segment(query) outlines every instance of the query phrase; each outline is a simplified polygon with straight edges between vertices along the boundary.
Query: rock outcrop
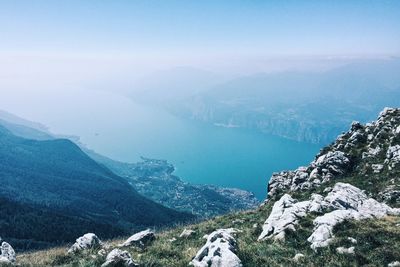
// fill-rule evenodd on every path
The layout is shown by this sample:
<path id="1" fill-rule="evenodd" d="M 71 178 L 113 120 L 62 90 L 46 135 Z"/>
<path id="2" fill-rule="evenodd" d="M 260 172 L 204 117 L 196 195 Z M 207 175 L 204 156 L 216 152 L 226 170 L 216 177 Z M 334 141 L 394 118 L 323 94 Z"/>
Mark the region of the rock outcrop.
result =
<path id="1" fill-rule="evenodd" d="M 114 249 L 107 255 L 106 260 L 101 266 L 102 267 L 116 267 L 120 266 L 129 267 L 138 267 L 139 265 L 133 260 L 131 256 L 127 251 L 123 251 L 119 249 Z"/>
<path id="2" fill-rule="evenodd" d="M 88 233 L 78 238 L 74 244 L 72 245 L 68 251 L 68 253 L 77 253 L 84 250 L 92 249 L 96 249 L 101 247 L 102 246 L 102 242 L 100 240 L 95 234 L 91 233 Z"/>
<path id="3" fill-rule="evenodd" d="M 1 245 L 0 252 L 1 250 L 0 259 L 0 264 L 14 264 L 16 260 L 16 254 L 14 250 L 10 244 L 6 242 L 2 242 Z M 0 240 L 1 242 L 1 237 Z"/>
<path id="4" fill-rule="evenodd" d="M 324 148 L 308 166 L 300 167 L 293 171 L 285 171 L 273 174 L 269 181 L 268 188 L 268 199 L 276 200 L 281 196 L 286 193 L 316 188 L 332 181 L 347 177 L 358 176 L 363 176 L 377 179 L 370 191 L 377 198 L 388 203 L 400 203 L 399 199 L 400 185 L 400 176 L 393 170 L 400 170 L 400 109 L 386 108 L 380 114 L 376 121 L 363 125 L 358 122 L 353 122 L 348 132 L 342 134 L 329 146 Z M 383 173 L 386 179 L 378 179 Z"/>
<path id="5" fill-rule="evenodd" d="M 285 193 L 274 205 L 270 215 L 263 225 L 263 231 L 257 240 L 262 240 L 272 238 L 275 240 L 283 240 L 285 237 L 285 231 L 290 230 L 295 231 L 295 227 L 301 217 L 305 217 L 308 213 L 313 211 L 318 212 L 328 205 L 323 199 L 322 195 L 313 194 L 310 200 L 298 202 L 289 195 Z"/>
<path id="6" fill-rule="evenodd" d="M 353 219 L 358 220 L 370 218 L 381 218 L 386 215 L 400 215 L 400 209 L 392 208 L 385 204 L 368 197 L 362 190 L 349 184 L 343 183 L 337 183 L 325 198 L 317 194 L 313 194 L 309 200 L 298 202 L 287 194 L 283 195 L 279 201 L 275 202 L 270 215 L 263 225 L 263 230 L 258 239 L 263 240 L 271 238 L 275 240 L 280 240 L 284 239 L 286 230 L 290 230 L 295 231 L 300 218 L 304 217 L 312 212 L 325 213 L 315 218 L 313 222 L 314 228 L 312 235 L 307 239 L 311 244 L 311 248 L 315 249 L 321 247 L 327 246 L 334 238 L 333 231 L 334 226 L 346 220 Z"/>
<path id="7" fill-rule="evenodd" d="M 130 237 L 123 243 L 119 245 L 120 247 L 135 246 L 140 248 L 144 248 L 149 244 L 155 239 L 155 234 L 149 229 L 142 231 L 135 234 Z"/>
<path id="8" fill-rule="evenodd" d="M 237 232 L 235 229 L 229 228 L 231 229 L 220 229 L 213 232 L 207 236 L 207 241 L 205 245 L 200 249 L 194 258 L 189 264 L 196 267 L 206 267 L 210 266 L 217 267 L 241 267 L 243 266 L 241 261 L 236 254 L 237 248 L 237 244 L 233 234 Z"/>

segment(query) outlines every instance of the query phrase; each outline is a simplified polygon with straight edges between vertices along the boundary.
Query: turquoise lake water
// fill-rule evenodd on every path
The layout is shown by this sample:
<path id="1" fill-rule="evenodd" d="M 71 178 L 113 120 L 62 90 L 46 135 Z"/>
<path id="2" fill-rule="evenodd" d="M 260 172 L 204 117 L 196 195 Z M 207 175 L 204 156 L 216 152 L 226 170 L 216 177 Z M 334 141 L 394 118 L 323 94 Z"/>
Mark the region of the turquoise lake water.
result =
<path id="1" fill-rule="evenodd" d="M 266 135 L 251 131 L 234 128 L 223 128 L 180 119 L 164 111 L 139 105 L 124 97 L 104 92 L 77 93 L 72 92 L 61 95 L 57 94 L 46 99 L 36 95 L 29 97 L 23 107 L 28 110 L 25 115 L 22 108 L 17 114 L 33 120 L 41 122 L 50 127 L 52 132 L 80 136 L 82 142 L 99 153 L 120 161 L 133 162 L 140 160 L 140 156 L 152 158 L 165 159 L 173 163 L 176 167 L 176 174 L 185 181 L 202 184 L 211 184 L 228 187 L 235 187 L 251 191 L 260 199 L 265 198 L 267 182 L 272 172 L 288 169 L 293 169 L 310 162 L 321 147 L 316 145 L 292 141 L 279 137 Z"/>

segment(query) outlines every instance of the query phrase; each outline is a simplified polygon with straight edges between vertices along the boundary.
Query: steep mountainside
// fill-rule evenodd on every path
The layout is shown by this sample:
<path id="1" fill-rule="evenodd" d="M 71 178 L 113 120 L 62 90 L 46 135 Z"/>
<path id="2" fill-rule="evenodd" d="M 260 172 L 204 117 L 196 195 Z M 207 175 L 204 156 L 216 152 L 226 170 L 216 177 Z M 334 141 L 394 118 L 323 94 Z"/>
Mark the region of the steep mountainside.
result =
<path id="1" fill-rule="evenodd" d="M 192 215 L 171 210 L 141 196 L 122 178 L 116 175 L 90 158 L 76 145 L 69 140 L 59 139 L 40 141 L 21 138 L 14 135 L 2 126 L 0 126 L 0 178 L 2 186 L 0 188 L 0 197 L 4 200 L 3 204 L 7 207 L 14 205 L 14 209 L 10 208 L 8 218 L 3 218 L 6 222 L 12 219 L 21 222 L 22 214 L 18 205 L 26 206 L 30 210 L 38 209 L 42 212 L 61 215 L 69 219 L 69 223 L 74 222 L 78 230 L 80 223 L 87 222 L 86 230 L 96 231 L 100 225 L 104 228 L 100 231 L 105 232 L 106 224 L 114 234 L 120 234 L 145 227 L 167 225 L 192 219 Z M 39 216 L 34 218 L 29 228 L 36 233 L 35 241 L 61 242 L 74 240 L 71 232 L 66 234 L 61 227 L 59 234 L 48 240 L 48 232 L 44 231 L 38 234 L 39 228 L 46 224 L 41 220 L 46 218 Z M 3 225 L 2 237 L 30 239 L 24 233 L 23 225 L 11 223 L 7 227 Z M 71 225 L 66 225 L 64 229 L 68 229 Z"/>
<path id="2" fill-rule="evenodd" d="M 224 188 L 208 185 L 194 185 L 184 182 L 178 177 L 173 174 L 175 168 L 173 165 L 164 160 L 145 159 L 141 162 L 135 163 L 125 163 L 113 160 L 108 158 L 88 149 L 77 141 L 78 138 L 66 137 L 77 143 L 84 152 L 97 162 L 103 165 L 119 176 L 126 179 L 140 194 L 158 203 L 176 210 L 193 213 L 199 217 L 204 218 L 227 213 L 233 211 L 250 209 L 255 207 L 260 203 L 252 193 L 243 190 L 232 188 Z M 38 140 L 51 140 L 57 138 L 47 131 L 41 131 L 45 128 L 39 124 L 27 121 L 5 112 L 0 112 L 0 123 L 14 134 L 21 137 Z M 2 114 L 7 114 L 7 116 L 2 116 Z"/>
<path id="3" fill-rule="evenodd" d="M 192 266 L 240 267 L 245 266 L 257 267 L 264 266 L 385 266 L 392 267 L 400 265 L 400 208 L 399 197 L 400 151 L 400 109 L 385 109 L 376 121 L 365 125 L 354 122 L 349 131 L 339 136 L 335 142 L 324 148 L 308 166 L 299 168 L 294 171 L 286 171 L 274 174 L 269 183 L 268 200 L 257 210 L 225 215 L 201 223 L 177 228 L 156 234 L 156 239 L 138 248 L 134 245 L 112 250 L 124 240 L 108 241 L 97 254 L 98 249 L 83 249 L 79 255 L 67 255 L 64 250 L 55 250 L 19 255 L 16 260 L 24 266 L 40 266 L 53 265 L 68 266 L 79 263 L 84 266 L 110 266 L 117 261 L 132 264 L 127 266 L 187 266 L 190 262 Z M 144 238 L 144 232 L 132 237 L 128 240 Z"/>

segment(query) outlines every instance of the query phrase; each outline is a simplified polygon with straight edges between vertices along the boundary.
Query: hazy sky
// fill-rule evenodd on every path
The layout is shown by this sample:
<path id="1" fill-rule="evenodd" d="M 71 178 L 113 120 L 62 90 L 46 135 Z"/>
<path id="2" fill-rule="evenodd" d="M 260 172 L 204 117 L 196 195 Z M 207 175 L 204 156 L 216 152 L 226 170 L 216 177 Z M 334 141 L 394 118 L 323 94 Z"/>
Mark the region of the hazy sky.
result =
<path id="1" fill-rule="evenodd" d="M 190 57 L 205 54 L 252 55 L 332 54 L 337 55 L 382 54 L 400 54 L 400 1 L 370 1 L 366 0 L 354 1 L 196 1 L 103 1 L 99 0 L 35 1 L 2 0 L 0 4 L 0 12 L 1 38 L 0 47 L 2 51 L 61 53 L 109 53 L 113 55 L 127 54 L 132 55 L 143 54 L 148 56 L 170 54 Z"/>
<path id="2" fill-rule="evenodd" d="M 400 1 L 339 0 L 335 1 L 188 1 L 120 1 L 82 0 L 36 1 L 0 0 L 0 84 L 1 88 L 45 83 L 50 80 L 74 83 L 83 80 L 100 80 L 106 77 L 138 77 L 151 70 L 185 65 L 221 71 L 232 69 L 237 72 L 244 71 L 250 72 L 263 70 L 267 64 L 273 67 L 301 63 L 311 58 L 327 60 L 333 58 L 392 56 L 400 56 Z"/>

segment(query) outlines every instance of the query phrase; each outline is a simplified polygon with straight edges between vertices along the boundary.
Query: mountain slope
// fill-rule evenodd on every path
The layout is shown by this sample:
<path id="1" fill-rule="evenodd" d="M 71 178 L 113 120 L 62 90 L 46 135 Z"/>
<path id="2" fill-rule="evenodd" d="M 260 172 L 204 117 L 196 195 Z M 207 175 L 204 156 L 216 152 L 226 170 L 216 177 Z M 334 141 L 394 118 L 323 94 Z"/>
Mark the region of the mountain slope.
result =
<path id="1" fill-rule="evenodd" d="M 233 252 L 245 267 L 277 266 L 397 266 L 400 261 L 400 229 L 400 209 L 391 207 L 399 207 L 400 137 L 400 109 L 385 109 L 376 121 L 366 125 L 354 123 L 349 131 L 340 136 L 332 145 L 325 147 L 310 165 L 295 170 L 276 173 L 269 181 L 269 198 L 259 209 L 245 212 L 229 214 L 197 224 L 184 227 L 196 231 L 190 237 L 180 237 L 183 226 L 158 234 L 156 241 L 144 250 L 129 247 L 124 249 L 142 266 L 187 266 L 196 254 L 198 259 L 208 259 L 214 263 L 223 261 L 227 255 L 232 259 Z M 84 266 L 99 266 L 105 261 L 105 257 L 89 251 L 83 253 L 79 256 L 70 257 L 60 250 L 53 250 L 20 255 L 17 260 L 24 266 L 43 266 L 52 265 L 67 266 L 79 263 Z M 238 229 L 234 240 L 214 235 L 214 247 L 204 245 L 206 241 L 202 237 L 218 229 L 232 228 Z M 107 242 L 111 249 L 123 240 Z M 328 241 L 321 246 L 314 241 Z M 207 249 L 218 252 L 210 256 Z"/>
<path id="2" fill-rule="evenodd" d="M 243 190 L 232 188 L 224 188 L 208 185 L 195 185 L 184 182 L 178 177 L 173 174 L 175 169 L 173 165 L 164 160 L 145 159 L 141 162 L 133 163 L 124 163 L 110 159 L 86 148 L 84 145 L 80 144 L 78 138 L 68 137 L 73 139 L 87 155 L 119 176 L 125 179 L 142 195 L 160 204 L 176 210 L 192 213 L 201 218 L 206 218 L 227 213 L 233 211 L 250 209 L 256 207 L 259 202 L 253 194 Z M 6 117 L 2 117 L 2 113 L 0 111 L 0 123 L 14 134 L 21 137 L 38 140 L 52 140 L 57 138 L 47 132 L 41 132 L 42 128 L 34 127 L 36 128 L 28 127 L 38 125 L 32 122 L 27 123 L 22 119 L 10 114 Z"/>
<path id="3" fill-rule="evenodd" d="M 68 140 L 58 139 L 42 141 L 30 140 L 16 136 L 0 125 L 0 178 L 2 186 L 0 188 L 0 196 L 10 201 L 25 205 L 33 205 L 59 211 L 65 216 L 73 217 L 94 222 L 94 224 L 106 224 L 118 229 L 119 233 L 150 226 L 160 226 L 192 219 L 191 215 L 171 210 L 141 196 L 122 178 L 116 175 L 90 158 L 76 145 Z M 68 240 L 73 240 L 72 235 Z M 44 231 L 43 237 L 47 236 Z"/>

